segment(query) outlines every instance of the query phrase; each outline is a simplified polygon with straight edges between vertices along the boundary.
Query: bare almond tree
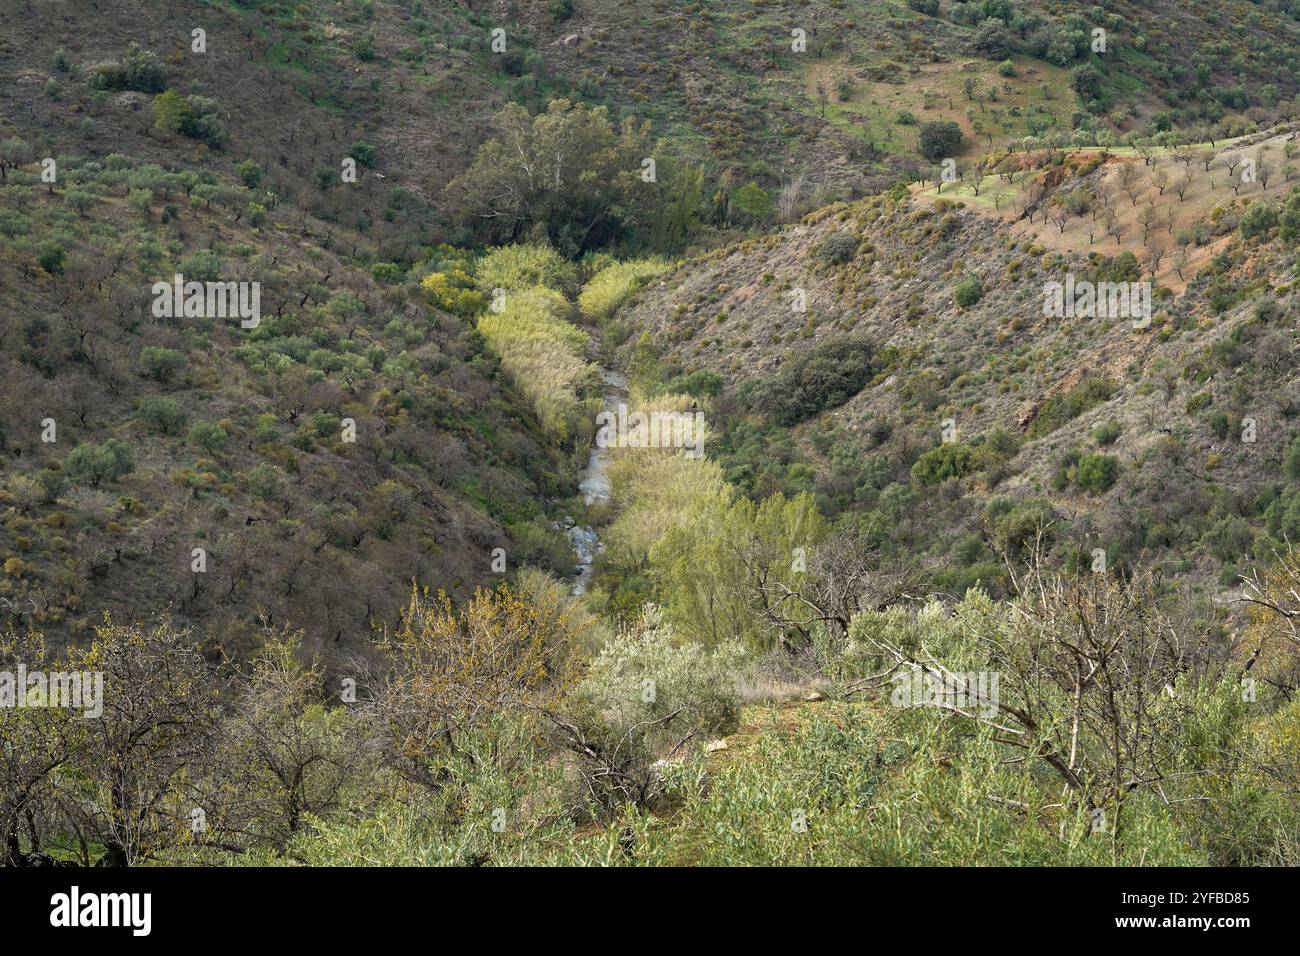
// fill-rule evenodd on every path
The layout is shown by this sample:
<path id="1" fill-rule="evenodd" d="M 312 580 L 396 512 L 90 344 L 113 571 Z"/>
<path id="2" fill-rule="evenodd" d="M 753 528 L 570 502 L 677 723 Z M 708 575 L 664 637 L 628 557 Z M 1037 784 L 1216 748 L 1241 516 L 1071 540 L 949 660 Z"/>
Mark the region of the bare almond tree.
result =
<path id="1" fill-rule="evenodd" d="M 1182 682 L 1199 680 L 1208 671 L 1204 636 L 1190 631 L 1161 610 L 1157 578 L 1145 571 L 1124 582 L 1105 572 L 1079 576 L 1047 571 L 1038 555 L 1023 572 L 1007 564 L 1018 595 L 1003 617 L 995 615 L 975 627 L 987 668 L 1000 675 L 998 694 L 979 696 L 967 680 L 968 667 L 956 667 L 924 642 L 901 640 L 899 630 L 875 625 L 869 617 L 854 623 L 852 639 L 868 645 L 879 658 L 879 672 L 861 680 L 856 689 L 874 688 L 904 669 L 964 692 L 935 702 L 954 719 L 987 721 L 996 741 L 1049 768 L 1063 787 L 1059 808 L 1074 808 L 1092 823 L 1087 832 L 1093 838 L 1110 839 L 1117 857 L 1125 802 L 1140 790 L 1161 795 L 1163 786 L 1177 773 L 1185 737 L 1179 733 L 1191 707 Z M 1076 815 L 1060 814 L 1061 835 Z M 1051 806 L 1031 810 L 1042 819 Z"/>

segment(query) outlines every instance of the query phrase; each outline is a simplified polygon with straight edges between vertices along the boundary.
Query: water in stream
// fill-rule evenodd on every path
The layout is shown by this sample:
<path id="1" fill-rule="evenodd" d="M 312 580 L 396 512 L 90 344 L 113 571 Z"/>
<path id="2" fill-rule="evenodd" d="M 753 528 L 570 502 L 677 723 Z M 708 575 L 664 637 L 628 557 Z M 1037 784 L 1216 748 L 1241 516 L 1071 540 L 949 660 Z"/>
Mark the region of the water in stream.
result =
<path id="1" fill-rule="evenodd" d="M 597 447 L 594 443 L 590 449 L 587 463 L 581 474 L 579 490 L 588 506 L 610 500 L 610 484 L 608 474 L 609 450 Z M 588 525 L 574 525 L 566 529 L 578 558 L 579 572 L 574 585 L 574 595 L 580 595 L 586 592 L 592 572 L 592 563 L 602 547 L 595 529 Z M 602 367 L 601 375 L 604 382 L 603 409 L 611 412 L 622 402 L 626 402 L 627 378 L 621 372 Z"/>

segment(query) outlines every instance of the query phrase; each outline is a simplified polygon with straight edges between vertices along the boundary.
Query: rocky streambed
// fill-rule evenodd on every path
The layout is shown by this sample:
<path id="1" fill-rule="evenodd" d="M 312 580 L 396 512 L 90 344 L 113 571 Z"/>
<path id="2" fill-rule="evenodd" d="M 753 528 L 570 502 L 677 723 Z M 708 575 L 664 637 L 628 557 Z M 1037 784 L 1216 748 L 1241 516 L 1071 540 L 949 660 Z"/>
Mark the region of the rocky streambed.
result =
<path id="1" fill-rule="evenodd" d="M 610 451 L 593 443 L 579 481 L 579 490 L 588 507 L 610 501 L 611 491 L 608 473 Z M 569 536 L 578 559 L 579 571 L 574 584 L 574 595 L 585 594 L 590 581 L 593 563 L 602 546 L 597 532 L 591 525 L 580 525 L 566 518 L 566 532 Z M 614 369 L 602 368 L 601 375 L 604 382 L 603 410 L 613 411 L 627 399 L 627 377 Z"/>

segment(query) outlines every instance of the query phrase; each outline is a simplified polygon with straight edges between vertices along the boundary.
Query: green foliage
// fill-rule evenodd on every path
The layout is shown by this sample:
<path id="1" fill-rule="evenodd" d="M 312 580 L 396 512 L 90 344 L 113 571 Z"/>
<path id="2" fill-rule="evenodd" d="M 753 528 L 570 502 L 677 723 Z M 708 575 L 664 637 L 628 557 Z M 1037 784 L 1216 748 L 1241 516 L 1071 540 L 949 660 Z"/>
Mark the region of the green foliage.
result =
<path id="1" fill-rule="evenodd" d="M 1289 193 L 1280 218 L 1280 235 L 1283 240 L 1292 244 L 1300 242 L 1300 186 L 1292 188 Z"/>
<path id="2" fill-rule="evenodd" d="M 1285 475 L 1293 481 L 1300 481 L 1300 436 L 1296 436 L 1289 445 L 1284 457 L 1283 468 Z"/>
<path id="3" fill-rule="evenodd" d="M 977 30 L 973 42 L 975 48 L 990 60 L 1003 60 L 1014 51 L 1014 39 L 1002 21 L 990 18 L 984 21 Z"/>
<path id="4" fill-rule="evenodd" d="M 177 434 L 186 422 L 187 414 L 183 406 L 175 400 L 162 396 L 147 396 L 141 399 L 138 410 L 140 419 L 154 429 L 164 434 Z"/>
<path id="5" fill-rule="evenodd" d="M 920 125 L 918 147 L 922 155 L 927 159 L 934 161 L 953 156 L 959 151 L 962 143 L 962 133 L 957 123 L 949 120 L 927 121 Z"/>
<path id="6" fill-rule="evenodd" d="M 714 397 L 720 394 L 726 381 L 720 374 L 704 369 L 693 372 L 676 376 L 662 383 L 659 389 L 659 393 L 688 395 L 698 398 Z"/>
<path id="7" fill-rule="evenodd" d="M 63 275 L 67 253 L 65 249 L 58 241 L 48 240 L 40 244 L 37 259 L 38 264 L 48 273 L 54 275 Z"/>
<path id="8" fill-rule="evenodd" d="M 161 383 L 170 382 L 174 373 L 187 365 L 189 361 L 184 354 L 176 350 L 154 346 L 147 346 L 141 349 L 139 360 L 140 373 Z"/>
<path id="9" fill-rule="evenodd" d="M 954 289 L 954 301 L 958 307 L 963 309 L 972 307 L 982 299 L 984 294 L 983 284 L 977 275 L 968 275 L 961 280 Z"/>
<path id="10" fill-rule="evenodd" d="M 240 163 L 236 167 L 236 171 L 245 185 L 251 189 L 255 189 L 259 187 L 261 183 L 263 172 L 261 167 L 251 158 Z"/>
<path id="11" fill-rule="evenodd" d="M 599 271 L 584 287 L 578 298 L 579 309 L 586 318 L 597 322 L 610 319 L 621 305 L 638 289 L 651 279 L 666 272 L 670 265 L 662 259 L 652 258 L 617 263 Z"/>
<path id="12" fill-rule="evenodd" d="M 114 437 L 102 443 L 87 443 L 76 446 L 68 455 L 64 468 L 65 473 L 74 481 L 83 481 L 96 488 L 106 481 L 112 481 L 133 471 L 135 466 L 134 457 L 129 446 Z"/>
<path id="13" fill-rule="evenodd" d="M 735 729 L 740 703 L 733 675 L 744 653 L 736 645 L 724 644 L 711 648 L 674 640 L 672 629 L 655 609 L 650 609 L 634 627 L 628 628 L 609 641 L 595 657 L 574 696 L 600 715 L 613 741 L 632 733 L 650 751 L 662 750 L 664 745 L 689 733 L 704 736 L 723 736 Z M 670 722 L 658 723 L 674 714 Z"/>
<path id="14" fill-rule="evenodd" d="M 278 499 L 282 494 L 284 486 L 283 475 L 279 469 L 265 461 L 255 466 L 247 475 L 247 479 L 250 490 L 261 499 L 270 501 Z"/>
<path id="15" fill-rule="evenodd" d="M 646 189 L 640 174 L 642 158 L 653 155 L 647 127 L 629 119 L 617 130 L 610 124 L 605 106 L 591 107 L 565 99 L 553 99 L 544 112 L 533 118 L 521 105 L 509 103 L 493 120 L 498 134 L 481 146 L 468 170 L 449 185 L 447 192 L 461 221 L 472 226 L 488 242 L 512 242 L 524 236 L 542 236 L 567 255 L 576 256 L 586 249 L 601 248 L 627 228 L 619 210 L 640 206 L 658 191 Z M 552 175 L 536 175 L 538 169 L 553 171 Z"/>
<path id="16" fill-rule="evenodd" d="M 842 232 L 830 234 L 821 244 L 818 251 L 819 257 L 823 263 L 831 266 L 840 265 L 851 261 L 856 253 L 858 242 L 857 238 L 850 233 Z"/>
<path id="17" fill-rule="evenodd" d="M 534 244 L 517 244 L 494 249 L 477 262 L 475 276 L 479 289 L 490 296 L 494 289 L 502 289 L 508 292 L 540 286 L 561 293 L 573 292 L 577 282 L 576 268 L 550 246 Z"/>
<path id="18" fill-rule="evenodd" d="M 774 202 L 770 193 L 755 183 L 751 182 L 745 185 L 733 189 L 730 195 L 730 205 L 732 210 L 744 222 L 756 224 L 769 220 L 774 212 Z"/>
<path id="19" fill-rule="evenodd" d="M 1276 211 L 1270 204 L 1259 201 L 1253 201 L 1248 207 L 1239 224 L 1239 233 L 1243 239 L 1249 239 L 1261 236 L 1265 236 L 1280 222 Z"/>
<path id="20" fill-rule="evenodd" d="M 227 134 L 220 108 L 215 100 L 197 95 L 183 96 L 173 90 L 168 90 L 155 97 L 153 104 L 156 128 L 168 132 L 177 133 L 203 141 L 216 148 L 221 148 L 226 142 Z"/>
<path id="21" fill-rule="evenodd" d="M 1201 538 L 1201 545 L 1220 562 L 1226 563 L 1235 561 L 1250 554 L 1254 539 L 1249 523 L 1239 516 L 1230 515 L 1222 518 L 1211 527 Z"/>
<path id="22" fill-rule="evenodd" d="M 1044 402 L 1027 430 L 1028 437 L 1033 438 L 1042 436 L 1050 433 L 1094 406 L 1108 400 L 1118 391 L 1118 386 L 1106 379 L 1089 378 L 1082 381 L 1064 395 L 1053 395 Z"/>
<path id="23" fill-rule="evenodd" d="M 873 365 L 874 345 L 868 340 L 854 335 L 822 342 L 785 363 L 775 377 L 764 380 L 751 380 L 742 387 L 742 399 L 751 402 L 754 408 L 781 425 L 794 425 L 830 408 L 837 407 L 859 392 L 871 379 L 875 372 Z"/>
<path id="24" fill-rule="evenodd" d="M 358 141 L 351 146 L 349 150 L 348 155 L 355 160 L 359 166 L 370 168 L 373 167 L 376 157 L 375 147 L 368 143 L 363 141 Z"/>
<path id="25" fill-rule="evenodd" d="M 1122 432 L 1122 427 L 1117 421 L 1109 421 L 1098 426 L 1093 431 L 1092 436 L 1095 442 L 1100 446 L 1107 446 L 1113 444 L 1119 437 Z"/>
<path id="26" fill-rule="evenodd" d="M 128 46 L 128 55 L 119 63 L 100 67 L 94 78 L 94 84 L 97 88 L 109 90 L 129 90 L 146 93 L 158 93 L 164 89 L 166 81 L 165 73 L 155 54 L 133 42 Z"/>
<path id="27" fill-rule="evenodd" d="M 210 454 L 216 454 L 224 447 L 228 437 L 227 432 L 218 424 L 213 422 L 199 421 L 193 424 L 187 434 L 187 442 L 192 445 Z"/>
<path id="28" fill-rule="evenodd" d="M 971 447 L 961 442 L 944 442 L 923 454 L 913 465 L 911 474 L 914 480 L 923 485 L 936 484 L 949 479 L 964 477 L 975 470 L 975 456 Z"/>
<path id="29" fill-rule="evenodd" d="M 1114 456 L 1099 453 L 1083 454 L 1078 461 L 1074 480 L 1083 491 L 1091 493 L 1100 493 L 1110 488 L 1116 481 L 1119 471 L 1119 460 Z"/>

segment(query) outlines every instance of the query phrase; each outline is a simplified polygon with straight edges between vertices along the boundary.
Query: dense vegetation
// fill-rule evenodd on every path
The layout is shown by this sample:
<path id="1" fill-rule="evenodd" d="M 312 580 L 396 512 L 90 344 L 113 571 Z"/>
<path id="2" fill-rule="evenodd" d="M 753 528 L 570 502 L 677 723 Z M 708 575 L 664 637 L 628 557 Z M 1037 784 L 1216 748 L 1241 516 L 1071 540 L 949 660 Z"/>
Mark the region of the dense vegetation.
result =
<path id="1" fill-rule="evenodd" d="M 0 88 L 0 282 L 12 304 L 0 329 L 0 676 L 25 669 L 103 675 L 103 713 L 89 720 L 23 689 L 0 709 L 0 863 L 5 865 L 720 864 L 1295 865 L 1300 862 L 1300 553 L 1300 382 L 1296 360 L 1300 3 L 956 0 L 466 5 L 414 0 L 181 2 L 164 18 L 109 0 L 48 35 L 0 24 L 0 59 L 16 80 Z M 1145 289 L 1147 314 L 1052 311 L 1048 289 L 1064 284 Z M 158 307 L 177 275 L 207 291 L 257 287 L 256 317 Z M 656 422 L 700 424 L 687 448 L 639 441 Z M 597 416 L 628 412 L 643 421 L 610 445 Z"/>

